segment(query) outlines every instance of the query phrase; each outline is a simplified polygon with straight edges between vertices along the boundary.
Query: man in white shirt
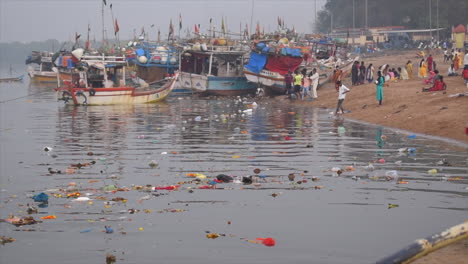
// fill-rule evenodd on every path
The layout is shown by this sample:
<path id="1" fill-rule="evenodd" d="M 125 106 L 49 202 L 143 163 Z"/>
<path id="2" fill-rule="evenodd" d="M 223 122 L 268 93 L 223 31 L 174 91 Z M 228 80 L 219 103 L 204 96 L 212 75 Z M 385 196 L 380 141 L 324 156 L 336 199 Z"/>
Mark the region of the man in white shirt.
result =
<path id="1" fill-rule="evenodd" d="M 337 81 L 337 84 L 339 88 L 338 104 L 337 107 L 335 114 L 336 115 L 337 115 L 339 110 L 341 110 L 342 115 L 344 112 L 344 108 L 343 110 L 342 104 L 346 96 L 346 92 L 347 94 L 350 90 L 350 89 L 343 85 L 341 81 Z"/>
<path id="2" fill-rule="evenodd" d="M 319 81 L 319 74 L 318 74 L 316 69 L 314 68 L 312 71 L 312 76 L 310 76 L 311 83 L 312 97 L 313 99 L 318 98 L 317 93 L 317 89 Z"/>

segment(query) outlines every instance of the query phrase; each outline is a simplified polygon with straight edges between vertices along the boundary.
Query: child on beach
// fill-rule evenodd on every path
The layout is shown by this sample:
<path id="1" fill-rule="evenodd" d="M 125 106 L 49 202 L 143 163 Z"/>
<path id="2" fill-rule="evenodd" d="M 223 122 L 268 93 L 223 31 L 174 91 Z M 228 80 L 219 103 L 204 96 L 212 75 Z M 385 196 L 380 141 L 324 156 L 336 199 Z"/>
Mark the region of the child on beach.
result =
<path id="1" fill-rule="evenodd" d="M 443 80 L 443 76 L 438 76 L 438 78 L 434 81 L 434 85 L 432 87 L 428 88 L 423 88 L 422 91 L 425 92 L 442 91 L 442 90 L 445 91 L 447 87 L 446 83 Z"/>
<path id="2" fill-rule="evenodd" d="M 347 93 L 351 90 L 350 89 L 343 85 L 341 81 L 337 81 L 336 84 L 339 88 L 338 92 L 339 92 L 337 108 L 335 114 L 336 115 L 340 114 L 339 113 L 339 110 L 341 110 L 341 114 L 345 113 L 344 112 L 342 105 Z"/>

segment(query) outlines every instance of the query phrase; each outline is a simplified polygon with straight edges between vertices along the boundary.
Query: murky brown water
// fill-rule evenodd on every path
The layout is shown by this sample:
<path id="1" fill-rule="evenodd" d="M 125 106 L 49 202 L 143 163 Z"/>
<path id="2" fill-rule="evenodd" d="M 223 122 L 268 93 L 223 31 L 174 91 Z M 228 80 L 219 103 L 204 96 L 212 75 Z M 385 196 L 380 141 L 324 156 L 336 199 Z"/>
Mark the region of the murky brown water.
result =
<path id="1" fill-rule="evenodd" d="M 17 241 L 0 247 L 0 263 L 105 263 L 105 253 L 113 253 L 120 263 L 371 263 L 420 238 L 467 220 L 468 180 L 467 148 L 417 136 L 413 139 L 404 134 L 383 128 L 334 119 L 326 111 L 271 99 L 257 100 L 258 107 L 250 113 L 244 113 L 252 99 L 242 102 L 235 98 L 208 98 L 172 97 L 164 103 L 155 105 L 72 107 L 56 101 L 51 87 L 30 86 L 27 81 L 22 84 L 0 84 L 0 102 L 30 94 L 36 95 L 0 104 L 0 219 L 11 215 L 26 216 L 27 203 L 34 204 L 31 195 L 41 192 L 49 193 L 49 205 L 32 216 L 39 221 L 41 216 L 54 215 L 58 218 L 34 225 L 18 227 L 7 223 L 0 223 L 0 235 L 12 237 Z M 254 175 L 254 168 L 260 168 L 258 183 L 247 185 L 232 183 L 219 183 L 216 189 L 198 189 L 219 174 L 242 176 Z M 90 198 L 92 202 L 74 202 L 72 198 L 57 198 L 52 193 L 66 195 L 72 181 L 81 195 Z M 165 186 L 179 184 L 180 188 L 174 191 L 161 190 L 150 192 L 136 190 L 134 186 Z M 96 164 L 60 174 L 50 174 L 48 168 L 65 172 L 70 164 L 92 162 Z M 273 237 L 276 241 L 274 248 L 248 242 L 259 237 Z M 209 178 L 198 184 L 184 183 L 192 180 L 186 173 L 202 173 Z M 111 184 L 129 191 L 105 192 L 101 188 Z M 404 184 L 384 178 L 395 170 Z M 227 235 L 207 240 L 205 231 Z M 113 227 L 114 234 L 103 233 L 105 225 Z M 414 148 L 413 153 L 399 152 L 399 148 Z M 126 198 L 126 203 L 109 201 L 117 197 Z M 444 157 L 451 166 L 437 165 Z M 335 167 L 344 171 L 340 176 L 331 169 Z M 290 173 L 296 174 L 293 183 L 287 179 Z M 157 168 L 150 168 L 151 160 L 158 163 Z M 437 174 L 428 174 L 429 169 L 438 169 Z M 46 146 L 54 148 L 49 152 L 43 151 Z M 374 170 L 368 169 L 369 162 L 373 162 Z M 390 210 L 388 204 L 399 205 Z M 133 215 L 129 209 L 138 210 Z"/>

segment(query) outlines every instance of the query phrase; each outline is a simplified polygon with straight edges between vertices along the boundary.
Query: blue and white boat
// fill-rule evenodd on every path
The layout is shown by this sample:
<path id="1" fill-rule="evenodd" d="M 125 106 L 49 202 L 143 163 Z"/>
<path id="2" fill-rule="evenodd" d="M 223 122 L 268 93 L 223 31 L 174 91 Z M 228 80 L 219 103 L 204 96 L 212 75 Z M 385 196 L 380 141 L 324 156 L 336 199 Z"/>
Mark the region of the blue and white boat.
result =
<path id="1" fill-rule="evenodd" d="M 153 83 L 164 79 L 168 77 L 174 76 L 175 72 L 179 69 L 179 52 L 175 47 L 168 45 L 159 45 L 155 43 L 146 42 L 142 42 L 133 44 L 134 48 L 133 49 L 135 56 L 134 56 L 128 60 L 132 62 L 136 65 L 136 72 L 138 77 L 149 83 Z M 183 88 L 176 84 L 171 94 L 178 93 L 191 93 L 192 90 Z"/>
<path id="2" fill-rule="evenodd" d="M 255 93 L 257 88 L 255 83 L 248 82 L 246 77 L 244 76 L 243 71 L 245 61 L 248 57 L 249 52 L 241 47 L 217 46 L 212 46 L 208 47 L 203 43 L 198 49 L 196 44 L 193 49 L 186 50 L 181 54 L 180 65 L 180 71 L 179 82 L 182 87 L 191 89 L 195 92 L 204 95 L 243 95 Z"/>

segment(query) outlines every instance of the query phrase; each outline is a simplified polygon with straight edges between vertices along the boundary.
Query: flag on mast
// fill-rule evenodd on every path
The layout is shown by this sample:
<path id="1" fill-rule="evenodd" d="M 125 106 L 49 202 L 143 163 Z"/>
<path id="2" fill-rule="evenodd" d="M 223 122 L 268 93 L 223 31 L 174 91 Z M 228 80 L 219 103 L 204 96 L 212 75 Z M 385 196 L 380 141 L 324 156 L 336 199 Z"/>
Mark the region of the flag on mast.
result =
<path id="1" fill-rule="evenodd" d="M 170 21 L 169 29 L 169 33 L 168 37 L 171 37 L 174 33 L 174 27 L 172 22 L 172 18 Z"/>
<path id="2" fill-rule="evenodd" d="M 196 23 L 194 27 L 194 32 L 197 34 L 199 34 L 199 29 Z"/>
<path id="3" fill-rule="evenodd" d="M 115 34 L 116 36 L 119 31 L 119 26 L 116 18 L 115 21 Z"/>
<path id="4" fill-rule="evenodd" d="M 179 30 L 182 29 L 182 17 L 180 12 L 179 17 Z"/>
<path id="5" fill-rule="evenodd" d="M 75 34 L 75 42 L 77 42 L 81 35 L 82 34 L 78 34 L 76 31 Z"/>
<path id="6" fill-rule="evenodd" d="M 222 19 L 222 23 L 221 28 L 224 35 L 226 32 L 224 20 L 224 16 Z"/>
<path id="7" fill-rule="evenodd" d="M 107 5 L 106 0 L 103 0 L 103 4 L 106 5 Z"/>

